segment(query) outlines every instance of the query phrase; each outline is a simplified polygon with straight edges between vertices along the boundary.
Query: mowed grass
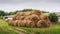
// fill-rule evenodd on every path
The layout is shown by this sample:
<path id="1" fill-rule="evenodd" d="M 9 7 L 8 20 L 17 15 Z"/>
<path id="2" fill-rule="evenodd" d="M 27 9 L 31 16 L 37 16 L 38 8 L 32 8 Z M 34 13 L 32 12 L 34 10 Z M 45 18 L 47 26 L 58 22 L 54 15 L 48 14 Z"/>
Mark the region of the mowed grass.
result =
<path id="1" fill-rule="evenodd" d="M 0 34 L 19 34 L 15 32 L 13 31 L 9 29 L 13 27 L 9 26 L 7 22 L 3 22 L 5 23 L 0 23 Z"/>
<path id="2" fill-rule="evenodd" d="M 33 28 L 21 27 L 13 26 L 9 26 L 7 22 L 3 23 L 0 23 L 0 34 L 19 34 L 9 29 L 12 28 L 19 28 L 27 31 L 27 33 L 25 34 L 34 34 L 32 33 L 37 34 L 60 34 L 60 24 L 53 24 L 48 28 Z"/>
<path id="3" fill-rule="evenodd" d="M 21 27 L 20 28 L 25 30 L 29 33 L 26 34 L 32 34 L 30 33 L 39 34 L 60 34 L 60 24 L 53 24 L 48 28 L 33 28 Z"/>

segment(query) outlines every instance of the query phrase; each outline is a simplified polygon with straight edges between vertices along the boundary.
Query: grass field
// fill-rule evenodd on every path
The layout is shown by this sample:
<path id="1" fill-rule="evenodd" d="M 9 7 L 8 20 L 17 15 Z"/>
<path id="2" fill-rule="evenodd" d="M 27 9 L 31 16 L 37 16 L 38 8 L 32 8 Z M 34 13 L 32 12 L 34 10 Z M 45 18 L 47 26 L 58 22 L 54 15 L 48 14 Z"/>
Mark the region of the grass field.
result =
<path id="1" fill-rule="evenodd" d="M 58 24 L 53 24 L 51 27 L 47 28 L 33 28 L 21 27 L 20 28 L 25 30 L 29 32 L 28 33 L 40 34 L 60 34 L 60 25 Z"/>
<path id="2" fill-rule="evenodd" d="M 13 31 L 9 29 L 13 27 L 9 26 L 7 22 L 3 23 L 0 23 L 0 34 L 19 34 L 15 32 Z"/>
<path id="3" fill-rule="evenodd" d="M 37 33 L 40 34 L 60 34 L 60 26 L 56 27 L 52 27 L 48 28 L 22 28 L 30 32 L 33 32 L 37 34 Z"/>
<path id="4" fill-rule="evenodd" d="M 52 25 L 48 28 L 32 28 L 22 27 L 10 26 L 9 26 L 7 22 L 3 23 L 0 23 L 0 34 L 19 34 L 17 33 L 12 30 L 9 29 L 12 28 L 19 28 L 27 31 L 27 33 L 25 34 L 33 34 L 31 33 L 38 34 L 60 34 L 60 24 L 54 24 Z"/>

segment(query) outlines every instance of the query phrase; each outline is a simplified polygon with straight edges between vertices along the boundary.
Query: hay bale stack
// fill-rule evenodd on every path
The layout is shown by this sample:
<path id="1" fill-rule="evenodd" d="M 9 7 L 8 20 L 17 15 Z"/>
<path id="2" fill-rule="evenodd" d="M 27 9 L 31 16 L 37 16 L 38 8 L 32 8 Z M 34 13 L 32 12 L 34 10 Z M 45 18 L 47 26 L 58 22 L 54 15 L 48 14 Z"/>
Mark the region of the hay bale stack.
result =
<path id="1" fill-rule="evenodd" d="M 44 27 L 49 27 L 50 25 L 50 21 L 48 17 L 49 16 L 42 15 L 40 11 L 38 10 L 34 10 L 31 12 L 17 12 L 16 15 L 15 15 L 10 23 L 10 25 L 17 26 L 30 27 L 31 28 L 35 27 L 39 28 Z"/>

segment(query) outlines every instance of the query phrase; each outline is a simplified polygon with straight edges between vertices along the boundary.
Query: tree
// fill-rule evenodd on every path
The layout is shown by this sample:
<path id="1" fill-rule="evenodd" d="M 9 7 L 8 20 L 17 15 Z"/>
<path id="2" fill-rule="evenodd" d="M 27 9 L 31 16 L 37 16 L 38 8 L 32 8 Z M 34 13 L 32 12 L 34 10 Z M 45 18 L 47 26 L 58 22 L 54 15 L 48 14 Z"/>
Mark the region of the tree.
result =
<path id="1" fill-rule="evenodd" d="M 5 14 L 5 12 L 1 10 L 0 11 L 0 16 L 4 16 Z"/>
<path id="2" fill-rule="evenodd" d="M 0 16 L 6 16 L 10 14 L 7 12 L 2 11 L 4 10 L 0 10 Z"/>
<path id="3" fill-rule="evenodd" d="M 7 12 L 5 12 L 5 16 L 9 15 L 9 13 Z"/>
<path id="4" fill-rule="evenodd" d="M 50 13 L 49 16 L 49 18 L 51 22 L 56 22 L 54 23 L 58 22 L 58 16 L 54 13 Z"/>
<path id="5" fill-rule="evenodd" d="M 15 12 L 9 12 L 9 15 L 13 15 L 17 13 Z"/>
<path id="6" fill-rule="evenodd" d="M 43 13 L 48 13 L 50 12 L 44 11 L 40 11 Z"/>

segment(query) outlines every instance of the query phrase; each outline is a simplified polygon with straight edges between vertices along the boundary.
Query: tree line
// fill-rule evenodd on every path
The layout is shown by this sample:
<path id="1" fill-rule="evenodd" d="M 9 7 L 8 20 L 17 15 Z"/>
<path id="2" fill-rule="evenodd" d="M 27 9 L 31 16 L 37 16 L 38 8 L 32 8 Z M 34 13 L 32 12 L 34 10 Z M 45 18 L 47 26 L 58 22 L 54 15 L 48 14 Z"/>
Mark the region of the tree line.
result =
<path id="1" fill-rule="evenodd" d="M 25 12 L 33 11 L 35 9 L 22 9 L 24 10 L 19 10 L 11 12 L 9 12 L 9 13 L 2 10 L 0 10 L 0 16 L 2 16 L 13 15 L 17 13 L 15 12 L 22 12 L 20 11 Z M 44 13 L 48 13 L 49 12 L 43 11 L 40 12 Z"/>

